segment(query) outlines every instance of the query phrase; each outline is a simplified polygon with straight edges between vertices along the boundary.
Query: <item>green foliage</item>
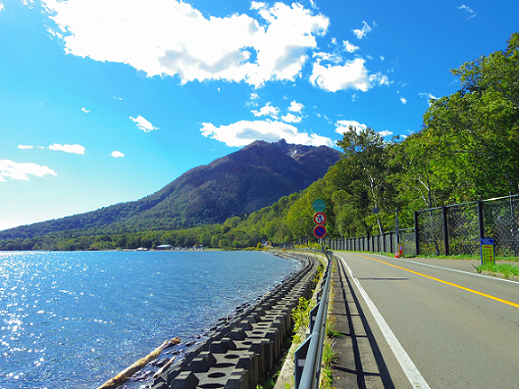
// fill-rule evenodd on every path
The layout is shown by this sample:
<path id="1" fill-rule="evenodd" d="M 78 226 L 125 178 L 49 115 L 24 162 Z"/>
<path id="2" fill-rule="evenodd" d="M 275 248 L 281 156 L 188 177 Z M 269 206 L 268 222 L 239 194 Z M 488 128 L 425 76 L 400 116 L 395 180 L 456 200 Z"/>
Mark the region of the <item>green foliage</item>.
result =
<path id="1" fill-rule="evenodd" d="M 479 273 L 484 272 L 489 272 L 493 274 L 499 274 L 504 275 L 502 276 L 506 278 L 515 277 L 519 277 L 519 266 L 512 264 L 499 264 L 485 263 L 485 264 L 477 266 L 476 269 Z"/>
<path id="2" fill-rule="evenodd" d="M 462 81 L 462 88 L 454 94 L 434 101 L 424 116 L 424 137 L 431 146 L 440 145 L 436 152 L 438 163 L 435 167 L 436 174 L 447 188 L 454 189 L 446 200 L 457 202 L 498 195 L 519 193 L 519 83 L 519 33 L 514 33 L 509 40 L 507 50 L 494 52 L 487 57 L 483 56 L 452 71 Z"/>
<path id="3" fill-rule="evenodd" d="M 320 389 L 333 389 L 333 370 L 332 365 L 337 358 L 337 352 L 333 348 L 333 342 L 331 338 L 326 337 L 324 343 L 322 357 L 322 373 L 321 378 Z"/>
<path id="4" fill-rule="evenodd" d="M 297 344 L 302 342 L 304 334 L 309 325 L 309 316 L 311 308 L 312 308 L 310 304 L 311 300 L 300 297 L 298 305 L 292 312 L 292 317 L 294 321 L 294 329 L 293 342 Z"/>

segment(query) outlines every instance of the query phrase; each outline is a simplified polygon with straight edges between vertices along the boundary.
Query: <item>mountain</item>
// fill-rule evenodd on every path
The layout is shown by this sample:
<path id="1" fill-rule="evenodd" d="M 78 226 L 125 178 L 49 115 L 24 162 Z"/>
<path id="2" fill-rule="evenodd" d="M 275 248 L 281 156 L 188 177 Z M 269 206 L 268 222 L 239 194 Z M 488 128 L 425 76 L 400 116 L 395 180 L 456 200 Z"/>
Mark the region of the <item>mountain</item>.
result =
<path id="1" fill-rule="evenodd" d="M 18 227 L 0 232 L 0 239 L 27 238 L 65 230 L 88 230 L 92 233 L 101 233 L 108 230 L 112 233 L 140 231 L 150 229 L 170 229 L 185 228 L 205 224 L 221 223 L 230 217 L 248 214 L 264 207 L 271 205 L 282 197 L 301 190 L 326 174 L 327 170 L 339 160 L 341 152 L 325 146 L 318 147 L 289 144 L 284 140 L 274 143 L 256 141 L 236 152 L 215 160 L 208 165 L 200 166 L 190 170 L 157 192 L 137 201 L 117 204 L 94 211 L 49 221 Z"/>

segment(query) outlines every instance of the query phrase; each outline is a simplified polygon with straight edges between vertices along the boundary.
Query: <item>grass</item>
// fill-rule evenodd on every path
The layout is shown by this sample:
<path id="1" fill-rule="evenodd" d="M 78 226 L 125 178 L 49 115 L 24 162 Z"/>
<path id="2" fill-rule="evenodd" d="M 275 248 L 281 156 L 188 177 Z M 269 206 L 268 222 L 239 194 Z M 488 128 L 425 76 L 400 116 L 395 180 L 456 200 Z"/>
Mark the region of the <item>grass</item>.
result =
<path id="1" fill-rule="evenodd" d="M 326 325 L 326 335 L 324 343 L 322 358 L 322 365 L 321 378 L 320 389 L 333 389 L 333 368 L 332 366 L 336 359 L 337 352 L 333 350 L 334 344 L 333 338 L 337 337 L 342 335 L 335 330 L 335 321 L 330 318 L 329 319 Z"/>
<path id="2" fill-rule="evenodd" d="M 342 336 L 343 335 L 339 332 L 335 330 L 335 317 L 329 317 L 326 324 L 326 336 L 330 338 L 333 338 Z"/>
<path id="3" fill-rule="evenodd" d="M 499 274 L 504 275 L 502 276 L 506 278 L 515 277 L 519 277 L 519 266 L 512 264 L 498 264 L 486 263 L 476 267 L 476 271 L 480 273 L 486 271 L 484 272 L 489 272 L 493 274 Z"/>

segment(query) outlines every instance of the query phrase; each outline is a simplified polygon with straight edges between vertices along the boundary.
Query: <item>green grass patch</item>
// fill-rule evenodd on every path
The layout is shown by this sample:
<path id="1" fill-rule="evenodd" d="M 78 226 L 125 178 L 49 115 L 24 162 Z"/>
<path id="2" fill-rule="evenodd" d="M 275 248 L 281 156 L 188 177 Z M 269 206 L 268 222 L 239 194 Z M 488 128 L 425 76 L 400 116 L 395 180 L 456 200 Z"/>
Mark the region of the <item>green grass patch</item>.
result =
<path id="1" fill-rule="evenodd" d="M 322 358 L 322 367 L 320 389 L 333 389 L 333 370 L 332 365 L 336 358 L 336 351 L 333 350 L 333 340 L 330 338 L 326 338 L 324 344 Z"/>
<path id="2" fill-rule="evenodd" d="M 480 273 L 483 272 L 489 272 L 495 274 L 499 274 L 504 275 L 502 276 L 506 278 L 513 277 L 519 277 L 519 265 L 509 264 L 498 264 L 486 263 L 476 267 L 476 271 Z"/>

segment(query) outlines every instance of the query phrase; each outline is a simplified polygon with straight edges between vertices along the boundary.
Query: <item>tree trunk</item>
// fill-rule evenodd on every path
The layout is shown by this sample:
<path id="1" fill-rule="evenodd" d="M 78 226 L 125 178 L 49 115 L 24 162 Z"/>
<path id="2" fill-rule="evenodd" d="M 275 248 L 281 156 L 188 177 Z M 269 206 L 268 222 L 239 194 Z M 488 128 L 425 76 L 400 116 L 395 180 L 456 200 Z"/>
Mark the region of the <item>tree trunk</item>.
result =
<path id="1" fill-rule="evenodd" d="M 151 361 L 157 358 L 163 350 L 167 348 L 180 343 L 181 341 L 179 337 L 174 337 L 176 338 L 166 340 L 162 345 L 157 348 L 151 353 L 145 357 L 140 359 L 132 365 L 126 369 L 121 372 L 113 378 L 107 381 L 102 385 L 96 389 L 110 389 L 115 388 L 123 383 L 130 377 L 135 373 L 140 370 L 144 367 Z"/>

